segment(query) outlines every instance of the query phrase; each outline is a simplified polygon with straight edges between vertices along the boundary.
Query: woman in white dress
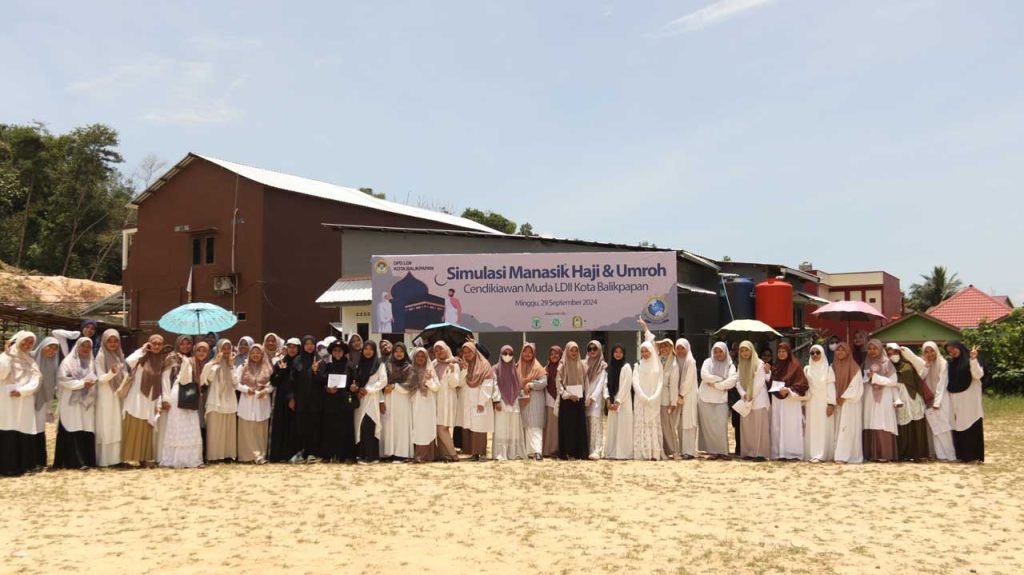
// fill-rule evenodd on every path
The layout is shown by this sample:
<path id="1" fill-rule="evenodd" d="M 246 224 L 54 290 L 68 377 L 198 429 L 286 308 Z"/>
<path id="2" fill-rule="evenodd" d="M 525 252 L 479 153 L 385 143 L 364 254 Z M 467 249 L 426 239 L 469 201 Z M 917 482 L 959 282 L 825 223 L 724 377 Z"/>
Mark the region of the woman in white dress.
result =
<path id="1" fill-rule="evenodd" d="M 680 458 L 684 460 L 693 459 L 697 453 L 698 418 L 697 403 L 697 371 L 695 359 L 692 354 L 690 342 L 686 339 L 680 338 L 675 344 L 676 365 L 679 371 L 678 382 L 678 399 L 677 408 L 679 439 L 678 449 Z"/>
<path id="2" fill-rule="evenodd" d="M 825 355 L 824 347 L 815 344 L 810 350 L 810 359 L 808 365 L 804 367 L 804 373 L 809 386 L 807 402 L 805 404 L 805 451 L 807 459 L 814 463 L 832 460 L 833 454 L 833 429 L 828 414 L 828 387 L 834 384 L 832 380 L 833 375 Z"/>
<path id="3" fill-rule="evenodd" d="M 477 348 L 473 342 L 466 342 L 461 349 L 461 374 L 463 379 L 462 418 L 464 433 L 462 445 L 463 453 L 470 456 L 472 461 L 480 461 L 486 457 L 487 447 L 487 435 L 494 432 L 494 414 L 492 401 L 495 383 L 493 369 Z"/>
<path id="4" fill-rule="evenodd" d="M 896 461 L 898 457 L 896 403 L 898 396 L 898 382 L 896 369 L 890 361 L 880 340 L 871 338 L 867 345 L 867 356 L 863 367 L 866 391 L 863 398 L 864 420 L 864 443 L 863 447 L 865 459 L 876 462 L 885 462 Z"/>
<path id="5" fill-rule="evenodd" d="M 832 452 L 835 461 L 841 463 L 863 463 L 862 440 L 863 418 L 861 403 L 863 392 L 863 384 L 860 366 L 854 361 L 852 349 L 847 342 L 839 342 L 834 353 L 834 358 L 831 366 L 830 383 L 826 388 L 828 407 L 826 412 L 833 430 L 834 445 Z"/>
<path id="6" fill-rule="evenodd" d="M 780 390 L 772 394 L 771 439 L 771 459 L 790 460 L 804 460 L 804 437 L 803 404 L 808 398 L 808 385 L 801 362 L 793 355 L 791 345 L 784 340 L 777 346 L 776 360 L 771 367 L 771 380 L 774 388 L 775 382 L 781 382 L 785 384 Z"/>
<path id="7" fill-rule="evenodd" d="M 95 370 L 98 377 L 96 412 L 96 445 L 97 465 L 101 468 L 121 464 L 121 415 L 122 409 L 121 400 L 117 392 L 127 376 L 128 371 L 121 345 L 120 333 L 114 329 L 105 330 L 100 338 L 101 348 L 95 359 Z"/>
<path id="8" fill-rule="evenodd" d="M 728 403 L 728 391 L 735 387 L 738 375 L 730 357 L 725 342 L 716 342 L 712 349 L 712 356 L 705 360 L 701 369 L 701 381 L 698 391 L 699 449 L 707 453 L 711 459 L 729 459 L 728 438 L 728 427 L 730 420 L 730 407 Z"/>
<path id="9" fill-rule="evenodd" d="M 611 354 L 607 369 L 607 384 L 605 388 L 604 396 L 608 410 L 607 429 L 604 452 L 605 458 L 615 460 L 633 460 L 634 441 L 633 436 L 634 419 L 633 408 L 632 369 L 626 361 L 623 345 L 614 345 L 611 350 Z"/>
<path id="10" fill-rule="evenodd" d="M 412 439 L 412 363 L 408 355 L 407 347 L 402 343 L 398 343 L 393 346 L 390 356 L 386 362 L 388 385 L 384 388 L 385 398 L 382 405 L 383 423 L 381 457 L 390 458 L 397 462 L 403 462 L 413 459 L 414 449 Z"/>
<path id="11" fill-rule="evenodd" d="M 525 343 L 516 366 L 523 389 L 520 405 L 526 442 L 527 456 L 541 461 L 543 452 L 543 437 L 547 410 L 546 405 L 546 398 L 547 379 L 545 370 L 536 357 L 536 346 L 532 343 Z"/>
<path id="12" fill-rule="evenodd" d="M 215 358 L 204 367 L 200 383 L 205 387 L 206 401 L 205 412 L 207 433 L 206 460 L 213 462 L 237 459 L 237 415 L 238 399 L 235 393 L 233 346 L 229 339 L 221 339 L 217 344 L 217 352 Z"/>
<path id="13" fill-rule="evenodd" d="M 192 376 L 196 369 L 195 362 L 205 360 L 209 353 L 209 347 L 204 341 L 194 347 L 195 358 L 183 357 L 183 362 L 175 377 L 166 379 L 168 387 L 164 389 L 162 394 L 166 409 L 160 417 L 167 420 L 161 439 L 159 462 L 160 467 L 181 468 L 195 468 L 203 466 L 203 447 L 200 424 L 200 411 L 198 401 L 194 409 L 180 407 L 181 396 L 180 389 L 182 384 L 191 384 L 199 379 Z"/>
<path id="14" fill-rule="evenodd" d="M 912 364 L 930 391 L 933 398 L 932 404 L 927 406 L 925 414 L 930 434 L 930 455 L 941 461 L 955 461 L 956 457 L 951 430 L 952 408 L 946 392 L 948 383 L 948 364 L 935 342 L 930 341 L 923 343 L 921 358 L 905 347 L 900 348 L 903 358 Z"/>
<path id="15" fill-rule="evenodd" d="M 0 354 L 0 476 L 18 476 L 37 467 L 36 436 L 38 432 L 35 405 L 33 395 L 37 392 L 41 379 L 41 373 L 31 355 L 36 343 L 36 336 L 27 330 L 16 333 L 7 344 L 7 348 Z"/>
<path id="16" fill-rule="evenodd" d="M 234 378 L 239 395 L 238 406 L 238 461 L 265 464 L 268 444 L 269 421 L 272 409 L 270 397 L 274 389 L 270 381 L 273 371 L 270 361 L 261 345 L 253 344 L 249 348 L 242 364 L 237 368 Z"/>
<path id="17" fill-rule="evenodd" d="M 439 384 L 425 348 L 418 347 L 413 350 L 412 359 L 412 373 L 410 383 L 412 414 L 412 441 L 414 448 L 414 463 L 422 463 L 433 462 L 436 458 L 437 420 L 437 395 Z"/>
<path id="18" fill-rule="evenodd" d="M 587 434 L 589 445 L 589 459 L 597 460 L 602 458 L 604 441 L 602 428 L 605 390 L 607 383 L 607 364 L 604 360 L 602 345 L 597 340 L 591 340 L 587 346 L 587 358 L 585 364 L 588 383 L 586 390 L 585 410 L 587 418 Z"/>
<path id="19" fill-rule="evenodd" d="M 762 360 L 758 358 L 753 343 L 744 340 L 738 347 L 738 376 L 736 388 L 740 395 L 740 399 L 750 407 L 750 411 L 741 417 L 741 435 L 742 439 L 740 455 L 745 459 L 766 460 L 771 454 L 770 427 L 771 417 L 769 411 L 770 406 L 769 397 L 765 383 L 766 375 Z"/>
<path id="20" fill-rule="evenodd" d="M 525 436 L 523 429 L 519 403 L 524 389 L 514 362 L 514 351 L 511 345 L 504 345 L 500 350 L 500 357 L 498 362 L 492 366 L 494 379 L 496 383 L 493 398 L 495 414 L 494 432 L 492 448 L 492 458 L 500 461 L 526 458 Z"/>
<path id="21" fill-rule="evenodd" d="M 662 368 L 653 344 L 646 340 L 640 347 L 640 357 L 633 372 L 632 386 L 634 397 L 633 457 L 638 460 L 663 460 L 663 438 L 660 418 L 661 412 L 661 396 L 663 385 Z"/>
<path id="22" fill-rule="evenodd" d="M 47 421 L 53 421 L 53 413 L 52 400 L 56 397 L 58 376 L 60 365 L 59 355 L 61 347 L 59 340 L 53 336 L 44 338 L 36 348 L 32 355 L 38 366 L 41 377 L 38 389 L 33 395 L 36 414 L 38 432 L 35 436 L 36 469 L 43 469 L 48 465 L 47 446 L 45 431 Z M 118 412 L 118 420 L 120 420 L 120 412 Z"/>
<path id="23" fill-rule="evenodd" d="M 94 369 L 93 346 L 91 338 L 82 337 L 77 340 L 69 354 L 61 363 L 58 376 L 58 428 L 53 467 L 57 469 L 85 469 L 96 466 L 95 413 L 97 376 Z"/>
<path id="24" fill-rule="evenodd" d="M 459 459 L 454 443 L 453 431 L 457 424 L 460 407 L 459 402 L 459 389 L 462 385 L 458 360 L 454 358 L 448 345 L 443 341 L 438 341 L 433 346 L 435 358 L 432 363 L 433 370 L 438 386 L 436 397 L 437 413 L 436 411 L 438 459 L 445 462 L 455 462 Z"/>

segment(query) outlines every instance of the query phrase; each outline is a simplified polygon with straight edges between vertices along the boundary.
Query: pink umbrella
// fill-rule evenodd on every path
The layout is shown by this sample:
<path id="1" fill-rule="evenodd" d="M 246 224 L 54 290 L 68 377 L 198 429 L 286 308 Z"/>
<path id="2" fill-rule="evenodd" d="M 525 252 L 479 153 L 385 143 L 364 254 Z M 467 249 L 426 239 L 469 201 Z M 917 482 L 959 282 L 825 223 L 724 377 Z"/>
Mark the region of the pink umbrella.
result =
<path id="1" fill-rule="evenodd" d="M 847 322 L 847 341 L 849 341 L 850 321 L 869 321 L 875 319 L 887 319 L 887 317 L 868 303 L 860 301 L 837 301 L 825 305 L 812 312 L 812 315 L 826 319 L 833 319 Z"/>

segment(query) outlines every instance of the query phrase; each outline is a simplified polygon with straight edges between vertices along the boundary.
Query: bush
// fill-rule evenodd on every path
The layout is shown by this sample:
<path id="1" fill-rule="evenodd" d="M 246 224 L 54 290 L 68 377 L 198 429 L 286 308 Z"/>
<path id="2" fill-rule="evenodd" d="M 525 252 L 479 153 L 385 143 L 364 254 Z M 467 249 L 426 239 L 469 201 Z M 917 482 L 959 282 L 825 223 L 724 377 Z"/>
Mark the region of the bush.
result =
<path id="1" fill-rule="evenodd" d="M 968 347 L 977 345 L 990 382 L 988 391 L 1001 394 L 1024 394 L 1024 308 L 1017 308 L 1010 315 L 995 323 L 983 323 L 975 329 L 963 330 L 964 340 Z"/>

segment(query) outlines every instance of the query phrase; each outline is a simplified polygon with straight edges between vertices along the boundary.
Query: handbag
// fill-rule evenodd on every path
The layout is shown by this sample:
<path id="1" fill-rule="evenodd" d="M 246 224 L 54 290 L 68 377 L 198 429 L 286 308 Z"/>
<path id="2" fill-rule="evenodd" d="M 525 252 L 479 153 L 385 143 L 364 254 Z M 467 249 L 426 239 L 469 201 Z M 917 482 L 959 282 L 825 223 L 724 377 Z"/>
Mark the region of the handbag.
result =
<path id="1" fill-rule="evenodd" d="M 179 384 L 178 397 L 178 409 L 198 410 L 200 402 L 199 388 L 197 383 L 189 383 L 187 384 Z"/>

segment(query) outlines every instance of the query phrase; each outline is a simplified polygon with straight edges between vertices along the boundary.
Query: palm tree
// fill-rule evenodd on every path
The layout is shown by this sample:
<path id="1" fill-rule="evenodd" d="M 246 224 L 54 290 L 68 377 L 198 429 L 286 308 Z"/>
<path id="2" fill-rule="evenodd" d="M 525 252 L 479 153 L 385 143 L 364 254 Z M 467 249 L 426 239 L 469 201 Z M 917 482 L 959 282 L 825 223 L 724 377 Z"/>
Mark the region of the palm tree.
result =
<path id="1" fill-rule="evenodd" d="M 922 283 L 910 285 L 908 306 L 915 311 L 924 312 L 952 296 L 961 289 L 962 284 L 956 273 L 950 274 L 944 266 L 935 266 L 930 274 L 922 275 Z"/>

